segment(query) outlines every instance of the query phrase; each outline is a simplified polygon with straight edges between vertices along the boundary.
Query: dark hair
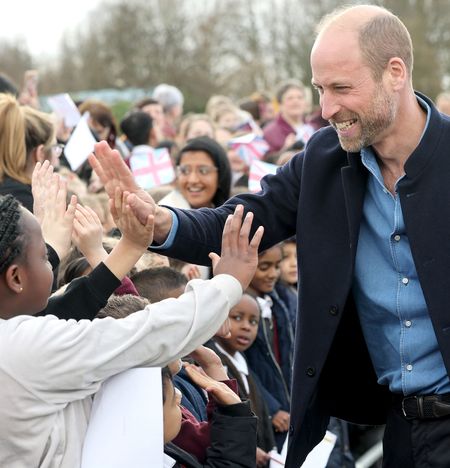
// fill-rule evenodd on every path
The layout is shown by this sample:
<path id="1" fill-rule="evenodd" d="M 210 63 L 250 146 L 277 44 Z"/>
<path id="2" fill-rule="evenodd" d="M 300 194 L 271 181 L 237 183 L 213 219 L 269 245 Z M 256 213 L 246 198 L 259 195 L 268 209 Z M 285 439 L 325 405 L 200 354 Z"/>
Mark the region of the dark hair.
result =
<path id="1" fill-rule="evenodd" d="M 121 130 L 126 136 L 133 146 L 142 145 L 148 145 L 149 141 L 150 133 L 153 127 L 153 120 L 151 116 L 145 112 L 139 110 L 139 111 L 132 112 L 125 117 L 120 123 Z"/>
<path id="2" fill-rule="evenodd" d="M 121 319 L 126 317 L 133 313 L 143 310 L 149 303 L 147 299 L 143 297 L 130 294 L 125 294 L 123 295 L 115 295 L 111 296 L 106 305 L 97 313 L 96 318 L 102 318 L 111 317 L 117 319 Z"/>
<path id="3" fill-rule="evenodd" d="M 221 145 L 213 139 L 206 136 L 193 138 L 182 148 L 176 159 L 176 165 L 179 165 L 183 155 L 185 152 L 194 151 L 202 151 L 206 153 L 210 156 L 218 170 L 218 187 L 212 201 L 215 207 L 219 206 L 229 199 L 230 195 L 231 179 L 231 170 L 227 154 Z"/>
<path id="4" fill-rule="evenodd" d="M 63 268 L 61 268 L 61 276 L 58 277 L 58 287 L 60 287 L 71 282 L 73 280 L 82 276 L 85 271 L 90 268 L 90 264 L 84 256 L 79 256 L 81 257 L 71 259 L 71 260 L 65 263 Z"/>
<path id="5" fill-rule="evenodd" d="M 166 399 L 165 396 L 167 386 L 169 382 L 173 382 L 173 379 L 172 374 L 168 366 L 166 366 L 161 369 L 162 383 L 162 392 L 163 404 L 164 404 Z"/>
<path id="6" fill-rule="evenodd" d="M 176 289 L 183 287 L 187 284 L 187 278 L 181 273 L 169 267 L 159 267 L 157 268 L 145 269 L 135 274 L 130 278 L 140 295 L 146 298 L 152 303 L 158 302 L 167 298 L 170 292 Z"/>
<path id="7" fill-rule="evenodd" d="M 25 237 L 20 226 L 20 219 L 21 215 L 19 202 L 11 195 L 4 196 L 0 196 L 0 273 L 2 273 L 11 265 L 13 261 L 23 253 L 25 245 Z"/>

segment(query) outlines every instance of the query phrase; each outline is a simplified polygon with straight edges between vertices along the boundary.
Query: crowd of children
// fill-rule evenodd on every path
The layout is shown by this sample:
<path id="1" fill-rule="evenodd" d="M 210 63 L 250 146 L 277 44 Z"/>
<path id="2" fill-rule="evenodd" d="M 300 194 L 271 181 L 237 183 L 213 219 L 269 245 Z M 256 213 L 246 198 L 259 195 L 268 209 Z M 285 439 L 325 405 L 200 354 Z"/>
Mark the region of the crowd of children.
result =
<path id="1" fill-rule="evenodd" d="M 109 196 L 87 161 L 73 172 L 62 148 L 71 134 L 47 113 L 21 105 L 11 92 L 0 94 L 0 289 L 2 297 L 0 353 L 0 467 L 80 467 L 83 439 L 88 424 L 92 397 L 108 377 L 135 366 L 162 366 L 165 452 L 172 466 L 195 467 L 206 466 L 269 467 L 272 450 L 280 452 L 288 434 L 292 363 L 297 303 L 297 256 L 295 240 L 290 239 L 258 255 L 256 250 L 262 235 L 261 228 L 244 248 L 237 240 L 239 232 L 248 239 L 251 217 L 243 220 L 240 208 L 225 225 L 221 257 L 212 256 L 212 269 L 186 264 L 146 250 L 152 240 L 153 219 L 138 220 L 128 206 L 130 194 L 118 187 Z M 185 208 L 218 207 L 234 193 L 249 190 L 249 146 L 237 150 L 234 139 L 250 134 L 261 141 L 267 136 L 270 144 L 256 157 L 267 162 L 287 161 L 306 141 L 315 128 L 308 121 L 309 102 L 305 86 L 290 80 L 279 87 L 277 104 L 266 96 L 262 106 L 261 95 L 236 103 L 222 95 L 212 97 L 203 114 L 182 115 L 183 97 L 179 90 L 166 84 L 156 88 L 154 96 L 137 103 L 117 125 L 108 105 L 90 100 L 81 104 L 81 109 L 90 111 L 88 123 L 93 136 L 117 149 L 132 168 L 134 159 L 159 149 L 169 152 L 174 178 L 166 184 L 154 184 L 147 190 L 161 204 Z"/>

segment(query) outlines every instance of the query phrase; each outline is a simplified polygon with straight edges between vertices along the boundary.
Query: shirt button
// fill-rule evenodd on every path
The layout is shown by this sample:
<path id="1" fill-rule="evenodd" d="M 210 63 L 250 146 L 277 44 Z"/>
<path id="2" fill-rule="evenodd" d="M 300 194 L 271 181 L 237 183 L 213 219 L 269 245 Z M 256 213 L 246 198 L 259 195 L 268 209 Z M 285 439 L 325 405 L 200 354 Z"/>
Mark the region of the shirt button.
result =
<path id="1" fill-rule="evenodd" d="M 405 277 L 403 279 L 402 277 L 402 282 L 405 286 L 406 285 L 409 283 L 409 279 Z"/>
<path id="2" fill-rule="evenodd" d="M 412 322 L 410 320 L 406 320 L 405 322 L 405 326 L 409 328 L 410 326 L 411 328 Z"/>
<path id="3" fill-rule="evenodd" d="M 306 370 L 306 375 L 310 377 L 314 377 L 315 373 L 316 372 L 314 367 L 308 367 Z"/>
<path id="4" fill-rule="evenodd" d="M 407 371 L 412 371 L 413 367 L 411 364 L 408 364 L 406 367 Z"/>
<path id="5" fill-rule="evenodd" d="M 397 234 L 397 235 L 394 236 L 394 240 L 397 242 L 400 241 L 401 237 L 401 236 Z"/>

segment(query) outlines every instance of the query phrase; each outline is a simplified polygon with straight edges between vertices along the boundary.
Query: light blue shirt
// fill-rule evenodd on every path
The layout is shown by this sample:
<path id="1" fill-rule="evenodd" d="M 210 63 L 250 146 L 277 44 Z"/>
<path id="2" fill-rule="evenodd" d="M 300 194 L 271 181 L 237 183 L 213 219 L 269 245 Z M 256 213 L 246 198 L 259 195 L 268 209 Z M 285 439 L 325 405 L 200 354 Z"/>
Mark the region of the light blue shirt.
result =
<path id="1" fill-rule="evenodd" d="M 152 244 L 151 247 L 154 250 L 161 250 L 170 248 L 173 245 L 176 234 L 178 230 L 178 227 L 179 223 L 178 218 L 173 210 L 170 209 L 170 207 L 165 207 L 169 209 L 172 217 L 172 225 L 167 238 L 166 239 L 163 244 L 158 245 Z"/>
<path id="2" fill-rule="evenodd" d="M 392 392 L 408 395 L 442 393 L 450 392 L 450 383 L 427 308 L 412 256 L 399 198 L 397 194 L 397 186 L 402 177 L 395 183 L 395 197 L 385 188 L 383 178 L 374 153 L 370 148 L 364 148 L 361 152 L 362 162 L 369 172 L 356 258 L 353 291 L 363 331 L 374 366 L 380 384 L 388 385 Z M 428 115 L 425 129 L 428 125 L 430 110 L 427 104 L 419 98 L 419 103 L 427 110 Z"/>

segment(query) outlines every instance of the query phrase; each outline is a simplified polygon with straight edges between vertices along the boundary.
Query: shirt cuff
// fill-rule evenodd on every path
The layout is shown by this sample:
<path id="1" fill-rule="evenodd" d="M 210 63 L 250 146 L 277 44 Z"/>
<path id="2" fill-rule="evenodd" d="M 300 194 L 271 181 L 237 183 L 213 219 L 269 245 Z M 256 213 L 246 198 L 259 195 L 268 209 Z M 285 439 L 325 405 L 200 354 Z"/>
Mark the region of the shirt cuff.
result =
<path id="1" fill-rule="evenodd" d="M 169 209 L 172 216 L 172 225 L 166 240 L 162 244 L 158 245 L 153 243 L 151 245 L 151 249 L 154 250 L 163 250 L 168 249 L 173 246 L 174 240 L 178 230 L 179 222 L 178 218 L 173 210 L 170 209 L 170 207 L 165 207 Z"/>

